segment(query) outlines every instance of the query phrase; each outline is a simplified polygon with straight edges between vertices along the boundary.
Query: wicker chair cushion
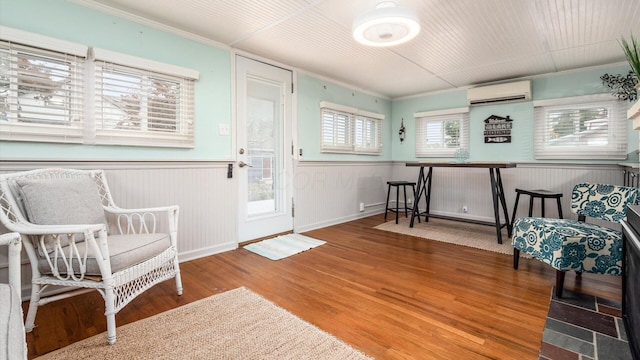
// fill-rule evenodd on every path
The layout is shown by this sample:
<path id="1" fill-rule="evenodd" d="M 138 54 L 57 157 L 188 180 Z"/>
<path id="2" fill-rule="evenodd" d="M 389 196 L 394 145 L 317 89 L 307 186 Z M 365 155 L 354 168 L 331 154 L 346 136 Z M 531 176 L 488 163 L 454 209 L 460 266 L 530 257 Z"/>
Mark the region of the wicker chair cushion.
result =
<path id="1" fill-rule="evenodd" d="M 112 272 L 114 273 L 142 262 L 159 254 L 171 246 L 169 234 L 163 233 L 156 233 L 154 234 L 141 234 L 111 235 L 107 238 L 110 256 L 111 268 Z M 89 249 L 86 268 L 86 275 L 97 276 L 101 276 L 100 270 L 94 256 Z M 44 274 L 51 274 L 52 271 L 46 259 L 42 258 L 38 262 L 39 271 Z M 57 263 L 59 272 L 63 274 L 67 273 L 65 264 L 62 258 L 58 256 Z M 77 247 L 80 254 L 84 254 L 86 242 L 77 243 Z M 79 273 L 78 261 L 74 258 L 73 263 L 73 268 L 75 273 Z M 68 259 L 69 249 L 69 245 L 62 248 Z M 54 254 L 50 254 L 51 261 L 54 262 Z"/>
<path id="2" fill-rule="evenodd" d="M 88 176 L 79 178 L 45 179 L 18 179 L 16 182 L 24 210 L 30 222 L 39 225 L 66 225 L 89 224 L 107 224 L 101 200 L 95 182 Z M 50 253 L 54 248 L 55 240 L 51 237 L 46 237 L 45 242 L 46 252 Z M 61 239 L 62 247 L 68 243 L 66 239 L 63 235 Z M 40 256 L 44 256 L 44 251 L 40 246 L 38 249 Z"/>
<path id="3" fill-rule="evenodd" d="M 0 306 L 0 359 L 11 359 L 26 358 L 25 345 L 24 328 L 22 322 L 23 317 L 21 305 L 21 300 L 18 295 L 16 290 L 9 285 L 5 284 L 0 284 L 0 297 L 2 306 Z"/>
<path id="4" fill-rule="evenodd" d="M 514 220 L 514 233 L 512 239 L 512 243 L 515 248 L 526 253 L 558 270 L 565 271 L 574 270 L 580 272 L 620 275 L 622 270 L 622 232 L 595 224 L 566 219 L 557 219 L 524 217 Z"/>

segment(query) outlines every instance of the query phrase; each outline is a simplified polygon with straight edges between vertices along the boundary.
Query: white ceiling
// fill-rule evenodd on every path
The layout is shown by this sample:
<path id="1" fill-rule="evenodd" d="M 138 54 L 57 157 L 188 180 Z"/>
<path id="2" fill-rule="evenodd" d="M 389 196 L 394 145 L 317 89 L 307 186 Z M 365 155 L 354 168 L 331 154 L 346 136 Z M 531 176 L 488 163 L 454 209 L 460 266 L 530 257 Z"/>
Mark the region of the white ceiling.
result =
<path id="1" fill-rule="evenodd" d="M 108 11 L 113 9 L 141 17 L 287 65 L 348 84 L 362 90 L 393 98 L 527 76 L 626 61 L 617 40 L 632 33 L 640 37 L 640 0 L 397 0 L 398 5 L 414 9 L 419 13 L 422 29 L 418 37 L 408 43 L 391 48 L 369 48 L 354 42 L 351 33 L 352 20 L 361 13 L 373 9 L 380 0 L 82 0 L 76 2 Z"/>

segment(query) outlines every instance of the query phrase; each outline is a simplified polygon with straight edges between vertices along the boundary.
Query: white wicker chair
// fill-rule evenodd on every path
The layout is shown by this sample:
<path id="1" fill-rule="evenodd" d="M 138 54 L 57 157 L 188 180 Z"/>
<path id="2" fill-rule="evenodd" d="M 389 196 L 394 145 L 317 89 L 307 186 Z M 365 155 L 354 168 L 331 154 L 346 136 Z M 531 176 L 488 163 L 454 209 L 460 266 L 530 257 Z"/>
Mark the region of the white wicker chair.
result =
<path id="1" fill-rule="evenodd" d="M 0 359 L 27 359 L 27 349 L 21 302 L 21 284 L 20 269 L 21 239 L 19 233 L 8 233 L 0 235 L 0 245 L 4 246 L 8 246 L 9 284 L 0 284 Z"/>
<path id="2" fill-rule="evenodd" d="M 0 220 L 7 229 L 20 233 L 31 264 L 32 274 L 32 287 L 30 303 L 25 323 L 27 332 L 33 329 L 38 306 L 89 291 L 97 290 L 105 300 L 105 313 L 107 320 L 107 340 L 112 345 L 116 340 L 115 314 L 138 295 L 159 282 L 175 277 L 178 296 L 182 294 L 182 289 L 177 252 L 178 206 L 172 206 L 141 209 L 123 209 L 115 206 L 103 170 L 41 169 L 17 173 L 0 175 Z M 50 285 L 80 288 L 65 293 L 43 297 L 43 291 Z M 108 223 L 115 230 L 110 233 Z"/>

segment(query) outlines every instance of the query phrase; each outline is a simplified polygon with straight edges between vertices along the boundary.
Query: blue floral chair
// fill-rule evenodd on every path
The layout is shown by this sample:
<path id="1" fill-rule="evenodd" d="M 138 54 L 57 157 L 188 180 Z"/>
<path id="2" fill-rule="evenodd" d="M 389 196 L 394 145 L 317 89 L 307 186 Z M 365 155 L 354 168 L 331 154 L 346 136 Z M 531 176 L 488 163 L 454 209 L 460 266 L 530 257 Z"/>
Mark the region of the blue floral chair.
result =
<path id="1" fill-rule="evenodd" d="M 572 193 L 571 211 L 578 215 L 578 220 L 525 217 L 518 218 L 514 221 L 512 243 L 514 247 L 514 269 L 518 269 L 520 250 L 556 269 L 556 296 L 561 298 L 564 281 L 565 272 L 573 270 L 579 274 L 583 272 L 603 274 L 622 275 L 622 232 L 595 224 L 584 222 L 587 217 L 618 223 L 626 217 L 627 205 L 637 203 L 638 189 L 629 187 L 601 184 L 580 183 L 575 186 Z"/>

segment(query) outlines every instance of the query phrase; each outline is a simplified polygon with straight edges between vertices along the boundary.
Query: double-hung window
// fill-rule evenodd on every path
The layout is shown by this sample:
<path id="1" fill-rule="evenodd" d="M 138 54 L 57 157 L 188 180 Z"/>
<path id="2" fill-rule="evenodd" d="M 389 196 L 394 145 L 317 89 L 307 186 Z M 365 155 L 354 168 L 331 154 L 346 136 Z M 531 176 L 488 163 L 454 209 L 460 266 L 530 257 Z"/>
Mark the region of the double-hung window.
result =
<path id="1" fill-rule="evenodd" d="M 20 31 L 13 32 L 2 27 L 2 35 L 10 35 L 19 41 L 0 39 L 0 139 L 7 140 L 81 143 L 83 136 L 83 95 L 85 58 L 88 47 L 44 37 L 33 38 Z"/>
<path id="2" fill-rule="evenodd" d="M 194 79 L 198 76 L 195 72 L 116 53 L 96 48 L 94 66 L 95 78 L 94 91 L 96 143 L 109 144 L 189 147 L 193 147 L 193 119 Z"/>
<path id="3" fill-rule="evenodd" d="M 194 146 L 194 84 L 200 73 L 196 71 L 101 49 L 91 49 L 85 46 L 19 30 L 0 26 L 0 140 L 100 144 L 112 144 L 136 146 L 184 147 L 189 148 Z"/>
<path id="4" fill-rule="evenodd" d="M 416 121 L 416 134 L 415 151 L 417 157 L 454 157 L 457 150 L 461 148 L 469 150 L 469 107 L 460 108 L 414 113 L 414 117 Z"/>
<path id="5" fill-rule="evenodd" d="M 626 107 L 623 101 L 612 99 L 608 94 L 535 101 L 534 155 L 536 159 L 625 159 L 627 154 L 627 132 Z"/>
<path id="6" fill-rule="evenodd" d="M 380 154 L 382 147 L 382 143 L 381 139 L 382 133 L 381 128 L 384 115 L 336 104 L 325 102 L 321 102 L 321 152 L 328 152 L 366 154 Z"/>

